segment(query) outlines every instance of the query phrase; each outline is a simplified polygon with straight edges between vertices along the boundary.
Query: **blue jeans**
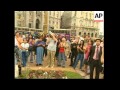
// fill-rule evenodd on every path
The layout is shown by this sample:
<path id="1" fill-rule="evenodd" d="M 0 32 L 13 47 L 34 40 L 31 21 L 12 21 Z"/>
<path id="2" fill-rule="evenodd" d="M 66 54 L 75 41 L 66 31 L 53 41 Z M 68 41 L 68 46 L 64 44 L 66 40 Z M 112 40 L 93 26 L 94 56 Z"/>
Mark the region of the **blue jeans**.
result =
<path id="1" fill-rule="evenodd" d="M 58 65 L 65 66 L 65 61 L 66 57 L 65 59 L 65 53 L 63 53 L 59 52 L 58 58 L 59 57 L 58 61 Z"/>
<path id="2" fill-rule="evenodd" d="M 36 58 L 36 63 L 38 64 L 42 64 L 43 59 L 43 55 L 44 49 L 43 47 L 37 47 L 37 51 Z"/>
<path id="3" fill-rule="evenodd" d="M 22 50 L 19 50 L 19 57 L 22 62 Z"/>
<path id="4" fill-rule="evenodd" d="M 27 56 L 28 58 L 27 53 L 26 51 L 22 51 L 22 63 L 25 68 L 27 61 Z"/>
<path id="5" fill-rule="evenodd" d="M 77 56 L 74 64 L 73 66 L 75 69 L 77 65 L 80 59 L 81 62 L 80 63 L 80 69 L 82 69 L 83 64 L 84 54 L 80 54 L 80 52 Z"/>
<path id="6" fill-rule="evenodd" d="M 29 51 L 30 57 L 30 62 L 33 62 L 33 51 Z"/>
<path id="7" fill-rule="evenodd" d="M 14 53 L 15 65 L 17 65 L 17 62 L 16 53 Z"/>

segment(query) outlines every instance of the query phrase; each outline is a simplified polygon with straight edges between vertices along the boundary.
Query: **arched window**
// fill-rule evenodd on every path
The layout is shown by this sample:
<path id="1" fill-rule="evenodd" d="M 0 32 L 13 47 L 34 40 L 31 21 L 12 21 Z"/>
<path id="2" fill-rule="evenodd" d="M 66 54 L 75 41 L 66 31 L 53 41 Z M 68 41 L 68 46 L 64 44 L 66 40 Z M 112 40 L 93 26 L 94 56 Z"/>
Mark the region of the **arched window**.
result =
<path id="1" fill-rule="evenodd" d="M 40 22 L 39 19 L 36 19 L 36 29 L 39 29 Z"/>
<path id="2" fill-rule="evenodd" d="M 91 33 L 91 37 L 93 37 L 93 33 Z"/>
<path id="3" fill-rule="evenodd" d="M 88 33 L 88 37 L 90 34 L 91 33 Z"/>
<path id="4" fill-rule="evenodd" d="M 96 32 L 95 37 L 97 37 L 97 33 Z"/>
<path id="5" fill-rule="evenodd" d="M 86 37 L 86 32 L 84 32 L 84 37 Z"/>
<path id="6" fill-rule="evenodd" d="M 81 32 L 79 32 L 79 35 L 81 35 Z"/>

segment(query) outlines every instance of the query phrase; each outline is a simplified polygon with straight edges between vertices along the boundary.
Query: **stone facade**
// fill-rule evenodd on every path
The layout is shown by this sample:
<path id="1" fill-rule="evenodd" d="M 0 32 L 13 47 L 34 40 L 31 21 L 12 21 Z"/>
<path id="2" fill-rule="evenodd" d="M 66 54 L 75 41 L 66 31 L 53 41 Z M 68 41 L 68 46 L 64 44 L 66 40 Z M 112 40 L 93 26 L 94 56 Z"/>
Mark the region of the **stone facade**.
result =
<path id="1" fill-rule="evenodd" d="M 99 35 L 99 22 L 94 22 L 94 15 L 93 17 L 94 13 L 93 11 L 64 11 L 63 16 L 62 14 L 61 24 L 62 22 L 61 27 L 63 29 L 70 29 L 76 31 L 76 35 L 81 35 L 82 36 L 89 35 L 91 37 L 98 37 Z"/>

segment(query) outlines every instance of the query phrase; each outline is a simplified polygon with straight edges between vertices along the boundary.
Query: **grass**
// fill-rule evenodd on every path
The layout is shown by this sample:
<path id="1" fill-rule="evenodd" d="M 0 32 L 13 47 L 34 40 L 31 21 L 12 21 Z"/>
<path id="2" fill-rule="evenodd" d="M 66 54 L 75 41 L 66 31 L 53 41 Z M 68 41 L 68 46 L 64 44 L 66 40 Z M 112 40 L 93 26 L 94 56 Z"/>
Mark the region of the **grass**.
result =
<path id="1" fill-rule="evenodd" d="M 68 79 L 82 79 L 81 75 L 77 73 L 68 71 L 65 71 L 66 76 L 67 74 Z"/>
<path id="2" fill-rule="evenodd" d="M 67 71 L 63 71 L 64 73 L 67 77 L 67 79 L 82 79 L 81 75 L 79 73 L 75 72 Z M 32 71 L 30 70 L 25 70 L 27 71 L 22 71 L 22 75 L 20 75 L 18 79 L 27 79 L 27 77 L 28 77 L 30 72 Z M 41 71 L 36 71 L 40 73 Z M 42 71 L 42 72 L 43 72 L 44 71 Z"/>

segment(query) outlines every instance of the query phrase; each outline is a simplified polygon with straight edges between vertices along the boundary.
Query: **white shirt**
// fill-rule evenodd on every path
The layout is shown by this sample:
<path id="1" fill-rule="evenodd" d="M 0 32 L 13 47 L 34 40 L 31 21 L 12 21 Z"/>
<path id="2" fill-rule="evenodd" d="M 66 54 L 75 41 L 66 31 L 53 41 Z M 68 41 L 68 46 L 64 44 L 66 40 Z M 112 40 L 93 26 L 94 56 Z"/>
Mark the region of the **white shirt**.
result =
<path id="1" fill-rule="evenodd" d="M 101 42 L 100 46 L 103 47 L 103 42 Z"/>
<path id="2" fill-rule="evenodd" d="M 80 37 L 80 40 L 84 40 L 84 38 L 82 37 Z"/>
<path id="3" fill-rule="evenodd" d="M 18 42 L 15 36 L 15 46 L 18 46 Z"/>
<path id="4" fill-rule="evenodd" d="M 47 49 L 51 51 L 56 51 L 57 42 L 54 42 L 56 41 L 51 38 L 50 39 L 50 43 L 49 41 Z"/>
<path id="5" fill-rule="evenodd" d="M 96 45 L 96 41 L 93 45 L 94 47 Z"/>
<path id="6" fill-rule="evenodd" d="M 71 44 L 69 40 L 68 39 L 67 42 L 70 46 Z"/>
<path id="7" fill-rule="evenodd" d="M 29 48 L 29 44 L 28 43 L 24 44 L 26 43 L 22 43 L 21 46 L 24 48 Z"/>
<path id="8" fill-rule="evenodd" d="M 80 40 L 84 40 L 83 36 L 82 38 L 81 36 L 78 42 L 79 43 L 82 41 Z"/>
<path id="9" fill-rule="evenodd" d="M 26 38 L 24 34 L 22 37 L 23 39 Z"/>
<path id="10" fill-rule="evenodd" d="M 104 67 L 104 64 L 101 66 Z"/>

